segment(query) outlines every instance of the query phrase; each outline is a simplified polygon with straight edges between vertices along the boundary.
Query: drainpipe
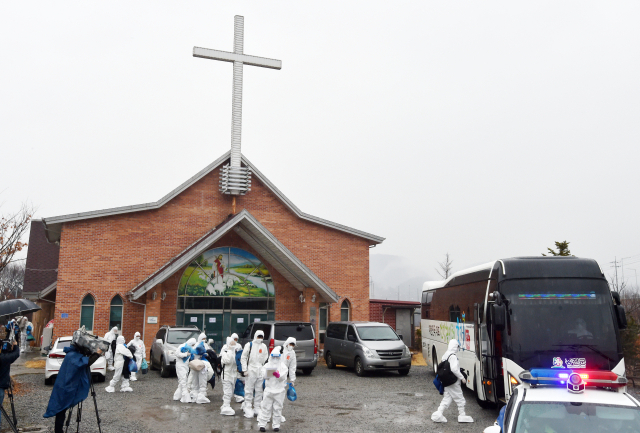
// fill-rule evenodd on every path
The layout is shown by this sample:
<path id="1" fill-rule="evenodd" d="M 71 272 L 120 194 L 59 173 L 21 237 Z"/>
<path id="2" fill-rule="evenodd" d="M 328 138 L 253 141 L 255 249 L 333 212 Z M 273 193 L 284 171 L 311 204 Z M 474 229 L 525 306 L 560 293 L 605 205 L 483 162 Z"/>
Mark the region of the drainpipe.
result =
<path id="1" fill-rule="evenodd" d="M 385 323 L 384 319 L 385 315 L 386 312 L 388 308 L 391 308 L 389 307 L 383 307 L 382 322 L 383 323 Z"/>
<path id="2" fill-rule="evenodd" d="M 133 301 L 130 299 L 129 298 L 129 302 L 135 304 L 144 306 L 143 321 L 143 330 L 142 337 L 143 343 L 145 338 L 146 319 L 146 304 L 141 304 L 143 303 Z"/>

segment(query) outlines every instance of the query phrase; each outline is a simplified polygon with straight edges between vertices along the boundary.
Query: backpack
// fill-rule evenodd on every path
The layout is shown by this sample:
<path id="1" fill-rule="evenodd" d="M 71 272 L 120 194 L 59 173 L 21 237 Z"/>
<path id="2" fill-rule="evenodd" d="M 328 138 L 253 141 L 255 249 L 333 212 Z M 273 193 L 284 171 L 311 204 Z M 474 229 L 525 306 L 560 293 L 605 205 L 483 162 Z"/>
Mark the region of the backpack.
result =
<path id="1" fill-rule="evenodd" d="M 451 365 L 450 367 L 449 358 L 454 354 L 451 354 L 447 359 L 438 364 L 437 369 L 437 377 L 445 388 L 452 385 L 459 380 L 454 374 L 451 370 Z"/>

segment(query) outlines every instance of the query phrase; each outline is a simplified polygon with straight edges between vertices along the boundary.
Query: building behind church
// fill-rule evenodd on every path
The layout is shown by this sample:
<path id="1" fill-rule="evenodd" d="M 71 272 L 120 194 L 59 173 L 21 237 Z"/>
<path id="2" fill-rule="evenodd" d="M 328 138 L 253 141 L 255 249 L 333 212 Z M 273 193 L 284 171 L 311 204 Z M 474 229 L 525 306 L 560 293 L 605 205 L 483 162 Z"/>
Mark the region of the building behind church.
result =
<path id="1" fill-rule="evenodd" d="M 54 319 L 54 337 L 69 335 L 81 326 L 100 336 L 117 325 L 128 340 L 138 330 L 149 349 L 161 325 L 198 325 L 219 346 L 230 333 L 244 331 L 250 322 L 268 320 L 303 321 L 313 323 L 321 343 L 328 322 L 340 320 L 369 320 L 369 249 L 385 240 L 380 237 L 303 213 L 243 156 L 242 164 L 253 172 L 250 193 L 234 198 L 219 191 L 221 169 L 229 160 L 228 152 L 156 203 L 45 218 L 33 222 L 29 243 L 25 292 L 43 307 L 36 320 L 36 329 L 41 329 L 48 320 Z"/>

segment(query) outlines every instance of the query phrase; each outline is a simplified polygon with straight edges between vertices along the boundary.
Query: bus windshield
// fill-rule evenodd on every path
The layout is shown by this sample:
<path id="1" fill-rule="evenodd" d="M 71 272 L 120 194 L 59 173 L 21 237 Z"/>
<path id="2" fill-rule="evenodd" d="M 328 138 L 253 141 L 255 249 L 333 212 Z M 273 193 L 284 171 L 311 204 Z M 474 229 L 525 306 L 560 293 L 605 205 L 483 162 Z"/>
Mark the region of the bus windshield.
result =
<path id="1" fill-rule="evenodd" d="M 536 367 L 543 368 L 562 368 L 613 369 L 621 359 L 614 323 L 611 295 L 607 283 L 602 280 L 566 278 L 552 279 L 508 280 L 501 283 L 500 290 L 507 300 L 508 306 L 507 328 L 502 332 L 503 355 L 525 369 Z"/>

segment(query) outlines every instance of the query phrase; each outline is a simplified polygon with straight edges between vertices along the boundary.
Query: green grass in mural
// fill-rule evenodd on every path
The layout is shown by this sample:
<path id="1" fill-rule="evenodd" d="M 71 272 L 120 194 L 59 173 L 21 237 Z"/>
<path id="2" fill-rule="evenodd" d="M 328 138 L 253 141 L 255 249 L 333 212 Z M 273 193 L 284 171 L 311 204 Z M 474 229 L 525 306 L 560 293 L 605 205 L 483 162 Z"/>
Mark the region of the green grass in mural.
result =
<path id="1" fill-rule="evenodd" d="M 202 278 L 203 274 L 196 271 L 191 277 L 188 284 L 185 284 L 187 279 L 183 277 L 183 281 L 181 281 L 178 296 L 218 296 L 265 297 L 269 296 L 267 290 L 255 286 L 251 281 L 240 276 L 236 276 L 240 281 L 234 281 L 232 287 L 227 287 L 222 291 L 217 291 L 212 295 L 206 288 L 209 282 L 207 277 Z"/>

